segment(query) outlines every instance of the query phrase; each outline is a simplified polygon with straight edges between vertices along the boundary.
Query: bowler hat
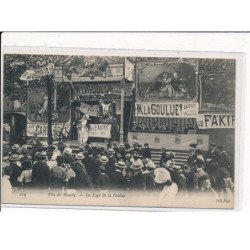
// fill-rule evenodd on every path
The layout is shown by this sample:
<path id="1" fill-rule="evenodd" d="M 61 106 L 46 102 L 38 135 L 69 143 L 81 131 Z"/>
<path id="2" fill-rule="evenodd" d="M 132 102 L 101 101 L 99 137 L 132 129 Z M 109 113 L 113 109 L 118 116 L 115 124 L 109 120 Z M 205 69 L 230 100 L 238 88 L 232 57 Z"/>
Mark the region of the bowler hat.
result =
<path id="1" fill-rule="evenodd" d="M 162 184 L 168 182 L 166 181 L 171 181 L 171 177 L 169 171 L 164 168 L 157 168 L 154 170 L 154 174 L 155 176 L 154 181 L 159 184 Z"/>
<path id="2" fill-rule="evenodd" d="M 83 154 L 84 153 L 78 153 L 76 156 L 77 161 L 78 160 L 81 160 L 85 158 Z"/>
<path id="3" fill-rule="evenodd" d="M 107 151 L 108 154 L 115 154 L 115 150 L 113 148 L 109 148 Z"/>

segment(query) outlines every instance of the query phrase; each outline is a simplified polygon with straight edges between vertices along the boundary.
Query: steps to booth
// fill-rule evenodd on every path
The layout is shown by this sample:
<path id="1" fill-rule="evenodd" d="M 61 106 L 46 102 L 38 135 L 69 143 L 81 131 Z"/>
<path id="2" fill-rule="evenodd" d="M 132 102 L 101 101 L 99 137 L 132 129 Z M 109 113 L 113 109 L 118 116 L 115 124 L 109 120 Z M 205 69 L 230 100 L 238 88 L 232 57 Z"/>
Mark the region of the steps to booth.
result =
<path id="1" fill-rule="evenodd" d="M 174 157 L 176 165 L 182 165 L 186 163 L 189 155 L 189 152 L 187 151 L 171 150 L 166 150 L 169 151 L 173 151 L 175 154 L 175 159 Z M 160 149 L 159 150 L 155 149 L 152 149 L 151 152 L 151 158 L 157 166 L 159 165 L 160 157 L 161 157 L 161 153 L 162 153 Z"/>

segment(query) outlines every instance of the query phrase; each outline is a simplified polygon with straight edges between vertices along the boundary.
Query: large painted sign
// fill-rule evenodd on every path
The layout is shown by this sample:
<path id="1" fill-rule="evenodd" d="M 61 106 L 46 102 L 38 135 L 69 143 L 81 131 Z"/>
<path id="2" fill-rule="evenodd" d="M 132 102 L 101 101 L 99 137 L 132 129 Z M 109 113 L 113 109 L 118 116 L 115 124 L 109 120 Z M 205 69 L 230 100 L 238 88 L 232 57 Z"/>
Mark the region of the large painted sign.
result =
<path id="1" fill-rule="evenodd" d="M 201 97 L 202 103 L 201 107 L 202 111 L 212 111 L 210 112 L 218 111 L 222 112 L 225 111 L 229 111 L 234 112 L 235 106 L 235 76 L 228 75 L 226 74 L 208 74 L 210 75 L 206 75 L 200 76 L 200 81 L 202 90 L 201 93 Z"/>
<path id="2" fill-rule="evenodd" d="M 197 124 L 200 130 L 201 129 L 208 129 L 227 128 L 234 128 L 235 126 L 235 115 L 233 114 L 199 114 L 196 119 L 197 119 Z"/>
<path id="3" fill-rule="evenodd" d="M 27 136 L 32 137 L 34 137 L 36 134 L 37 136 L 38 137 L 47 137 L 48 135 L 48 125 L 44 123 L 27 123 Z M 53 138 L 57 138 L 61 135 L 61 131 L 64 136 L 68 136 L 70 130 L 70 126 L 69 124 L 65 124 L 65 125 L 61 123 L 62 124 L 53 124 L 52 127 Z"/>
<path id="4" fill-rule="evenodd" d="M 144 117 L 163 117 L 161 118 L 168 117 L 175 117 L 186 118 L 184 117 L 195 118 L 198 114 L 199 104 L 197 103 L 190 103 L 186 102 L 188 103 L 135 103 L 135 116 Z"/>
<path id="5" fill-rule="evenodd" d="M 109 124 L 90 124 L 89 135 L 89 137 L 106 138 L 110 138 L 111 136 L 111 125 Z"/>
<path id="6" fill-rule="evenodd" d="M 174 102 L 179 100 L 192 101 L 197 101 L 196 80 L 195 71 L 194 67 L 189 64 L 185 63 L 170 63 L 166 64 L 162 63 L 161 64 L 156 62 L 151 65 L 146 64 L 138 65 L 138 80 L 136 90 L 137 101 L 144 102 L 160 102 L 158 101 L 167 102 L 165 101 Z"/>

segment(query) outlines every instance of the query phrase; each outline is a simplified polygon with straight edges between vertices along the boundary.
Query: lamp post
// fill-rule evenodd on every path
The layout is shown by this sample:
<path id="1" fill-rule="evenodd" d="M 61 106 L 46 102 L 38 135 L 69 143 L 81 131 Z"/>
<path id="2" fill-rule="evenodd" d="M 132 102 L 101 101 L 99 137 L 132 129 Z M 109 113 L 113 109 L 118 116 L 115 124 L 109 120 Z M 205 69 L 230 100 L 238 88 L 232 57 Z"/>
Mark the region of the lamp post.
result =
<path id="1" fill-rule="evenodd" d="M 124 97 L 125 93 L 124 91 L 125 83 L 125 79 L 123 79 L 120 84 L 121 84 L 121 109 L 120 124 L 120 142 L 123 143 L 124 137 L 123 123 L 124 117 Z"/>
<path id="2" fill-rule="evenodd" d="M 54 136 L 55 139 L 59 139 L 56 137 L 58 136 L 57 129 L 57 118 L 58 120 L 57 111 L 57 83 L 63 82 L 61 81 L 63 80 L 62 67 L 60 66 L 55 66 L 54 71 L 55 74 L 54 79 L 55 84 L 54 85 L 54 109 L 55 119 Z"/>

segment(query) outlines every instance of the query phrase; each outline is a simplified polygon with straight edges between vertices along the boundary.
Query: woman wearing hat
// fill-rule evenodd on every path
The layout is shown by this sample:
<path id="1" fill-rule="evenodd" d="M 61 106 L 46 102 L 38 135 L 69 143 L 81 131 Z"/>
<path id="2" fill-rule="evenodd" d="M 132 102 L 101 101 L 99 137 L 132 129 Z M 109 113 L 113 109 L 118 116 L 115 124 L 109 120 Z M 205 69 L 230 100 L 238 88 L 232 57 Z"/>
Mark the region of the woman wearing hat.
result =
<path id="1" fill-rule="evenodd" d="M 164 168 L 158 168 L 154 170 L 155 180 L 154 178 L 156 185 L 156 190 L 159 190 L 160 192 L 159 198 L 166 201 L 167 200 L 173 198 L 177 195 L 178 189 L 178 188 L 177 184 L 172 181 L 171 178 L 169 171 Z"/>

